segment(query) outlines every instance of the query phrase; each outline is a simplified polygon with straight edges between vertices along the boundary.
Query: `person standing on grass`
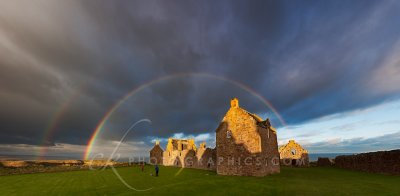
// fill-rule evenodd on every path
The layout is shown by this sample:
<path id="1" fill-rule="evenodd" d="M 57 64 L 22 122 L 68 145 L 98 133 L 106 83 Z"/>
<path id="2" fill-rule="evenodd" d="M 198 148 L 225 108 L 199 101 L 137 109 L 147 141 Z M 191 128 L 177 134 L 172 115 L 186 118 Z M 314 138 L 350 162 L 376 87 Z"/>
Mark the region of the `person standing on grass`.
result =
<path id="1" fill-rule="evenodd" d="M 159 168 L 157 164 L 156 163 L 155 168 L 156 176 L 158 176 L 159 170 Z"/>
<path id="2" fill-rule="evenodd" d="M 141 166 L 141 170 L 143 173 L 144 169 L 144 163 L 142 163 Z"/>

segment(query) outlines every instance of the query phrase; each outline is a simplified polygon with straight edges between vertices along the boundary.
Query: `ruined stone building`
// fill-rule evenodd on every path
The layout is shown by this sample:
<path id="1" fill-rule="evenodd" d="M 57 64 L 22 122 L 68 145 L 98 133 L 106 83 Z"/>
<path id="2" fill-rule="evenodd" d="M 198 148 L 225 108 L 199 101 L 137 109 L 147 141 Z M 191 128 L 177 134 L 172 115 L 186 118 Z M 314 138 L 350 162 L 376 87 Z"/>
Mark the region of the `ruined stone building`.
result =
<path id="1" fill-rule="evenodd" d="M 235 98 L 231 100 L 231 106 L 216 131 L 216 145 L 217 155 L 219 162 L 217 165 L 217 173 L 223 175 L 265 176 L 266 175 L 280 172 L 279 159 L 276 130 L 270 124 L 269 119 L 263 120 L 256 115 L 248 112 L 239 106 L 239 101 Z"/>
<path id="2" fill-rule="evenodd" d="M 189 161 L 184 161 L 185 158 L 190 157 L 194 157 L 196 153 L 197 149 L 195 144 L 194 139 L 187 139 L 189 140 L 181 139 L 174 139 L 170 138 L 167 145 L 166 150 L 163 154 L 163 159 L 164 157 L 163 164 L 166 165 L 176 166 L 183 167 L 190 167 L 194 164 Z"/>
<path id="3" fill-rule="evenodd" d="M 309 166 L 309 160 L 308 151 L 304 149 L 301 145 L 297 143 L 293 140 L 288 140 L 290 141 L 286 144 L 279 147 L 280 158 L 281 160 L 281 165 L 292 166 Z"/>
<path id="4" fill-rule="evenodd" d="M 276 131 L 271 125 L 269 119 L 264 120 L 254 114 L 250 113 L 239 107 L 239 100 L 235 98 L 231 100 L 231 106 L 216 130 L 216 145 L 215 149 L 207 148 L 204 142 L 197 148 L 193 139 L 183 140 L 185 139 L 176 139 L 170 138 L 164 152 L 157 141 L 156 145 L 150 150 L 150 158 L 151 162 L 168 166 L 187 167 L 214 170 L 221 175 L 259 176 L 263 176 L 274 173 L 280 173 L 279 156 Z"/>
<path id="5" fill-rule="evenodd" d="M 150 164 L 158 164 L 168 166 L 174 166 L 188 168 L 207 169 L 211 170 L 215 170 L 215 166 L 216 154 L 215 149 L 207 148 L 205 142 L 201 143 L 199 148 L 197 148 L 194 139 L 181 139 L 169 138 L 167 146 L 165 151 L 159 146 L 159 142 L 157 141 L 155 146 L 150 150 Z"/>

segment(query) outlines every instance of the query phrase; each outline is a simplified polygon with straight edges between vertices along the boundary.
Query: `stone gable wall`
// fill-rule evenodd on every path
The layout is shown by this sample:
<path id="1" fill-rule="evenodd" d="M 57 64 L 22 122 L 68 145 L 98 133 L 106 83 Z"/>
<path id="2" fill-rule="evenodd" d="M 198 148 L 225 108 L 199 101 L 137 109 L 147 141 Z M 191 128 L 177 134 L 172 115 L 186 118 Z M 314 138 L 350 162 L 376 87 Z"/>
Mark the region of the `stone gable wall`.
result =
<path id="1" fill-rule="evenodd" d="M 279 150 L 281 162 L 281 165 L 290 166 L 298 166 L 302 167 L 305 166 L 305 167 L 309 166 L 309 160 L 308 151 L 303 148 L 297 143 L 293 140 L 291 140 L 285 145 L 280 147 Z"/>
<path id="2" fill-rule="evenodd" d="M 164 152 L 161 147 L 158 144 L 154 146 L 150 152 L 150 163 L 153 164 L 163 164 L 163 152 Z"/>
<path id="3" fill-rule="evenodd" d="M 217 165 L 217 173 L 223 175 L 257 176 L 264 176 L 272 173 L 276 173 L 280 172 L 279 161 L 279 155 L 277 147 L 277 139 L 275 133 L 268 129 L 257 126 L 257 121 L 244 110 L 238 107 L 231 107 L 225 116 L 222 123 L 221 123 L 216 132 Z"/>

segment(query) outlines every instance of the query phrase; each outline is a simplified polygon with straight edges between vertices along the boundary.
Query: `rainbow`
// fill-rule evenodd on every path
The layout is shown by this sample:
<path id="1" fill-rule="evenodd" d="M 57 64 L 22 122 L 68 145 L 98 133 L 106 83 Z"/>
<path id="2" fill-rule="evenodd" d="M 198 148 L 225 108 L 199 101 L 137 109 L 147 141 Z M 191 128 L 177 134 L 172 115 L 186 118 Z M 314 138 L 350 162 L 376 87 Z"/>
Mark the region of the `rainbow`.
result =
<path id="1" fill-rule="evenodd" d="M 40 148 L 39 147 L 39 152 L 36 158 L 38 160 L 40 160 L 44 158 L 44 156 L 47 152 L 48 148 L 47 143 L 53 136 L 53 134 L 56 128 L 60 122 L 62 118 L 66 112 L 70 103 L 70 101 L 65 101 L 58 110 L 56 110 L 54 117 L 51 119 L 49 125 L 44 133 Z"/>
<path id="2" fill-rule="evenodd" d="M 84 160 L 88 160 L 94 144 L 96 141 L 97 136 L 98 136 L 106 122 L 115 111 L 128 99 L 132 96 L 144 89 L 150 86 L 163 81 L 175 78 L 186 77 L 204 77 L 224 81 L 232 84 L 248 92 L 254 96 L 258 99 L 270 109 L 277 117 L 283 126 L 286 126 L 286 123 L 282 117 L 269 101 L 262 96 L 254 90 L 246 85 L 236 81 L 228 78 L 207 73 L 179 73 L 177 74 L 169 75 L 158 78 L 155 79 L 141 85 L 131 91 L 124 96 L 118 101 L 107 111 L 103 117 L 99 122 L 94 131 L 88 142 L 83 158 Z"/>
<path id="3" fill-rule="evenodd" d="M 45 145 L 47 142 L 53 138 L 56 129 L 59 125 L 64 116 L 67 112 L 74 100 L 76 100 L 83 90 L 85 89 L 86 85 L 84 85 L 86 84 L 82 85 L 76 90 L 74 92 L 67 100 L 63 102 L 60 106 L 54 113 L 53 118 L 51 118 L 47 127 L 43 135 L 41 142 L 41 147 L 40 147 L 36 157 L 37 160 L 42 159 L 43 159 L 45 154 L 46 154 L 49 147 Z"/>

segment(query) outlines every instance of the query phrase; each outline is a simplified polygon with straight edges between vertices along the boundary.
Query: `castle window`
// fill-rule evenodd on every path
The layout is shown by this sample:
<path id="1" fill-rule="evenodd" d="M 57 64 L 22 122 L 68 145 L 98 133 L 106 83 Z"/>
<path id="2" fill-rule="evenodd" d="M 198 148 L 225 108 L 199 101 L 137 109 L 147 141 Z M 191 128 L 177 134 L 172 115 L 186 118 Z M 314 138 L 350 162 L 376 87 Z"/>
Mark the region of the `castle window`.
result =
<path id="1" fill-rule="evenodd" d="M 229 140 L 232 136 L 232 134 L 230 130 L 227 131 L 227 136 L 226 136 Z"/>

